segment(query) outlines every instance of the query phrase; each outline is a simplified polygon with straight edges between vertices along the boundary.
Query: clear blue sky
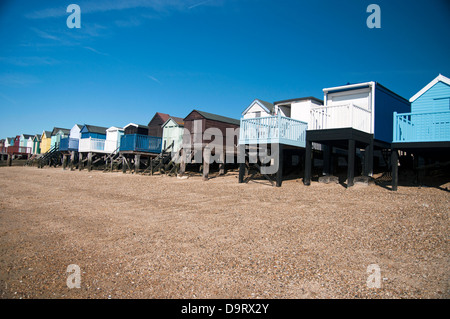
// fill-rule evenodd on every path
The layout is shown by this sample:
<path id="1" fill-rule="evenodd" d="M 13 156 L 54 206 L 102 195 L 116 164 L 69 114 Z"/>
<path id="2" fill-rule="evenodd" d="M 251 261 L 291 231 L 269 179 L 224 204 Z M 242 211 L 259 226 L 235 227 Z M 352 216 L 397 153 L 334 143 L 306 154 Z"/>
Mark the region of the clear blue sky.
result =
<path id="1" fill-rule="evenodd" d="M 312 1 L 292 0 L 120 0 L 114 1 L 98 0 L 0 1 L 0 138 L 10 137 L 21 133 L 34 134 L 57 127 L 70 128 L 76 123 L 104 126 L 123 126 L 131 122 L 147 124 L 156 111 L 184 118 L 193 108 L 236 118 L 256 98 L 272 101 L 309 96 L 323 98 L 322 88 L 364 81 L 376 81 L 408 99 L 439 74 L 450 76 L 450 0 L 411 1 L 395 0 L 316 0 Z M 366 26 L 367 6 L 376 2 L 381 8 L 381 29 L 370 29 Z M 81 29 L 68 29 L 66 7 L 73 2 L 81 7 Z"/>

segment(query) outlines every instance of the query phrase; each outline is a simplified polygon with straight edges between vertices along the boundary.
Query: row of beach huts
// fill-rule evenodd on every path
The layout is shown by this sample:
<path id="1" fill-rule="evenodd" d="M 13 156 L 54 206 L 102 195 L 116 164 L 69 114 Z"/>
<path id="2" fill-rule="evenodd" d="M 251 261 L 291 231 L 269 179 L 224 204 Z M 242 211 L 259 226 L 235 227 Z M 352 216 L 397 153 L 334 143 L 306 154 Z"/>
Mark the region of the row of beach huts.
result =
<path id="1" fill-rule="evenodd" d="M 123 127 L 103 127 L 77 123 L 71 128 L 54 127 L 52 130 L 33 135 L 23 134 L 0 140 L 0 158 L 10 165 L 15 158 L 27 158 L 27 164 L 42 167 L 47 165 L 80 170 L 101 167 L 105 170 L 131 170 L 136 173 L 151 174 L 158 172 L 182 176 L 190 166 L 202 172 L 204 179 L 208 179 L 210 160 L 205 161 L 204 150 L 212 142 L 204 132 L 212 128 L 220 131 L 224 138 L 220 143 L 226 151 L 215 157 L 220 174 L 225 173 L 225 164 L 239 167 L 239 182 L 246 182 L 255 170 L 274 185 L 281 186 L 284 177 L 288 175 L 302 177 L 305 185 L 309 185 L 314 175 L 326 180 L 332 180 L 340 169 L 346 169 L 346 186 L 354 185 L 355 178 L 370 179 L 375 170 L 381 170 L 392 178 L 392 190 L 398 189 L 398 168 L 409 168 L 417 172 L 423 167 L 448 165 L 450 149 L 450 78 L 439 75 L 408 100 L 376 82 L 357 83 L 323 89 L 324 98 L 307 97 L 271 102 L 256 99 L 242 112 L 240 120 L 193 109 L 184 119 L 157 111 L 147 125 L 130 123 Z M 277 171 L 265 174 L 263 168 L 274 164 L 252 155 L 263 149 L 268 155 L 276 145 Z M 194 141 L 194 147 L 186 147 L 187 141 Z M 233 141 L 231 150 L 226 141 Z M 194 152 L 202 154 L 199 159 Z"/>

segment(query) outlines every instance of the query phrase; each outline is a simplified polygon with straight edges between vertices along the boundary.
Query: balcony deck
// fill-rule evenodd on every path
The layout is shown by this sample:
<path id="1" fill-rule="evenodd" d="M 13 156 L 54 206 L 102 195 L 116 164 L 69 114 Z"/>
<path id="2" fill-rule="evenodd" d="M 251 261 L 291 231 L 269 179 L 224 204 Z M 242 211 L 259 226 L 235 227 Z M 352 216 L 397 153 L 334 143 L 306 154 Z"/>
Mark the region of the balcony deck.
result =
<path id="1" fill-rule="evenodd" d="M 450 111 L 444 112 L 409 113 L 398 113 L 394 112 L 393 131 L 393 143 L 406 143 L 429 142 L 446 142 L 450 141 Z"/>
<path id="2" fill-rule="evenodd" d="M 64 152 L 71 151 L 78 151 L 79 145 L 79 139 L 71 138 L 65 137 L 67 138 L 61 138 L 59 148 L 59 150 Z"/>
<path id="3" fill-rule="evenodd" d="M 281 144 L 304 148 L 305 147 L 307 123 L 297 120 L 279 115 L 277 116 L 273 116 L 253 118 L 241 119 L 240 128 L 239 144 L 244 145 L 267 144 Z"/>
<path id="4" fill-rule="evenodd" d="M 129 134 L 121 136 L 119 152 L 127 152 L 152 153 L 157 154 L 161 153 L 162 147 L 162 137 L 157 137 L 144 135 L 134 134 Z"/>
<path id="5" fill-rule="evenodd" d="M 344 128 L 352 128 L 366 133 L 373 134 L 372 123 L 372 112 L 366 108 L 350 103 L 351 104 L 334 105 L 315 107 L 311 109 L 311 117 L 309 130 L 337 129 Z"/>

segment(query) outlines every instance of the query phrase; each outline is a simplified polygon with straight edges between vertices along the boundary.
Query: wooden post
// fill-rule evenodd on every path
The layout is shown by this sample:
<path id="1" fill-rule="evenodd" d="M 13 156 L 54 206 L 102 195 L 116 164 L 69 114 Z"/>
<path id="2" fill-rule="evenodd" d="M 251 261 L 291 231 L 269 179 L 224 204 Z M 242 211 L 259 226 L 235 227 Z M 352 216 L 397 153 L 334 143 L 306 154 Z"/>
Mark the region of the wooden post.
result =
<path id="1" fill-rule="evenodd" d="M 127 161 L 126 156 L 123 156 L 122 159 L 122 173 L 125 174 L 127 170 Z"/>
<path id="2" fill-rule="evenodd" d="M 63 164 L 62 162 L 63 169 L 64 171 L 67 167 L 67 156 L 65 153 L 63 156 Z"/>
<path id="3" fill-rule="evenodd" d="M 153 176 L 153 167 L 154 169 L 153 161 L 153 157 L 151 157 L 150 160 L 150 164 L 151 176 Z"/>
<path id="4" fill-rule="evenodd" d="M 13 155 L 9 154 L 7 156 L 7 164 L 6 162 L 7 166 L 12 166 L 12 156 Z"/>
<path id="5" fill-rule="evenodd" d="M 398 187 L 398 163 L 399 159 L 398 154 L 398 150 L 394 149 L 393 148 L 391 152 L 391 156 L 392 178 L 392 189 L 393 191 L 397 191 Z"/>
<path id="6" fill-rule="evenodd" d="M 182 148 L 181 151 L 181 161 L 180 166 L 179 175 L 182 176 L 185 174 L 186 166 L 186 157 L 185 159 L 186 153 L 184 148 Z"/>
<path id="7" fill-rule="evenodd" d="M 349 141 L 348 139 L 348 153 L 347 180 L 347 187 L 352 187 L 354 184 L 354 180 L 355 160 L 356 150 L 355 145 L 355 141 L 354 139 L 350 139 Z"/>
<path id="8" fill-rule="evenodd" d="M 209 176 L 210 160 L 211 156 L 210 151 L 205 153 L 203 157 L 203 181 L 207 181 Z"/>
<path id="9" fill-rule="evenodd" d="M 225 173 L 225 152 L 223 149 L 222 152 L 220 155 L 219 171 L 219 175 L 224 175 Z"/>
<path id="10" fill-rule="evenodd" d="M 71 151 L 70 161 L 69 166 L 70 170 L 73 170 L 74 166 L 75 156 L 75 151 Z"/>
<path id="11" fill-rule="evenodd" d="M 304 185 L 308 186 L 311 184 L 312 156 L 312 142 L 307 140 L 306 141 L 305 160 L 305 164 L 304 181 Z"/>
<path id="12" fill-rule="evenodd" d="M 363 175 L 366 176 L 372 176 L 373 174 L 373 139 L 372 139 L 370 144 L 366 146 L 364 154 L 364 170 Z"/>
<path id="13" fill-rule="evenodd" d="M 281 187 L 282 183 L 283 173 L 284 151 L 284 149 L 283 144 L 278 144 L 278 170 L 276 176 L 276 187 Z"/>
<path id="14" fill-rule="evenodd" d="M 331 164 L 331 160 L 332 146 L 327 144 L 324 144 L 323 155 L 323 175 L 332 175 Z"/>
<path id="15" fill-rule="evenodd" d="M 84 167 L 83 157 L 83 153 L 80 152 L 79 155 L 79 166 L 78 164 L 79 171 L 82 171 Z"/>
<path id="16" fill-rule="evenodd" d="M 135 155 L 135 165 L 134 170 L 135 168 L 135 174 L 138 174 L 140 170 L 140 155 Z"/>
<path id="17" fill-rule="evenodd" d="M 89 152 L 88 154 L 87 163 L 87 167 L 88 171 L 91 171 L 92 169 L 92 159 L 93 155 L 92 152 Z"/>

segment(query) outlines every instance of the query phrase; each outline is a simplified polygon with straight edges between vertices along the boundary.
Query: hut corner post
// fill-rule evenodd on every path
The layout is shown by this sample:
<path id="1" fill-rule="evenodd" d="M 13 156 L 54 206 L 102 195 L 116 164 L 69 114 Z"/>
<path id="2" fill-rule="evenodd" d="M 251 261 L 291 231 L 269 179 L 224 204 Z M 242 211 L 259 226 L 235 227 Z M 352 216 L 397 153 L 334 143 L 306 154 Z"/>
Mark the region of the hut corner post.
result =
<path id="1" fill-rule="evenodd" d="M 283 173 L 283 169 L 284 155 L 283 157 L 284 149 L 283 144 L 278 144 L 278 170 L 276 174 L 276 187 L 281 187 L 282 183 Z"/>
<path id="2" fill-rule="evenodd" d="M 306 140 L 305 160 L 305 164 L 304 181 L 303 180 L 304 185 L 308 186 L 311 184 L 311 180 L 312 160 L 312 142 L 308 140 Z"/>
<path id="3" fill-rule="evenodd" d="M 351 138 L 348 142 L 348 165 L 347 170 L 348 168 L 347 175 L 347 187 L 351 187 L 354 186 L 354 179 L 355 161 L 356 151 L 355 140 Z"/>
<path id="4" fill-rule="evenodd" d="M 80 152 L 79 155 L 79 166 L 78 164 L 79 171 L 82 171 L 83 169 L 84 164 L 83 159 L 83 153 Z"/>
<path id="5" fill-rule="evenodd" d="M 397 149 L 392 149 L 391 153 L 391 157 L 392 181 L 392 191 L 397 191 L 398 187 L 398 164 L 399 160 L 398 151 Z"/>

